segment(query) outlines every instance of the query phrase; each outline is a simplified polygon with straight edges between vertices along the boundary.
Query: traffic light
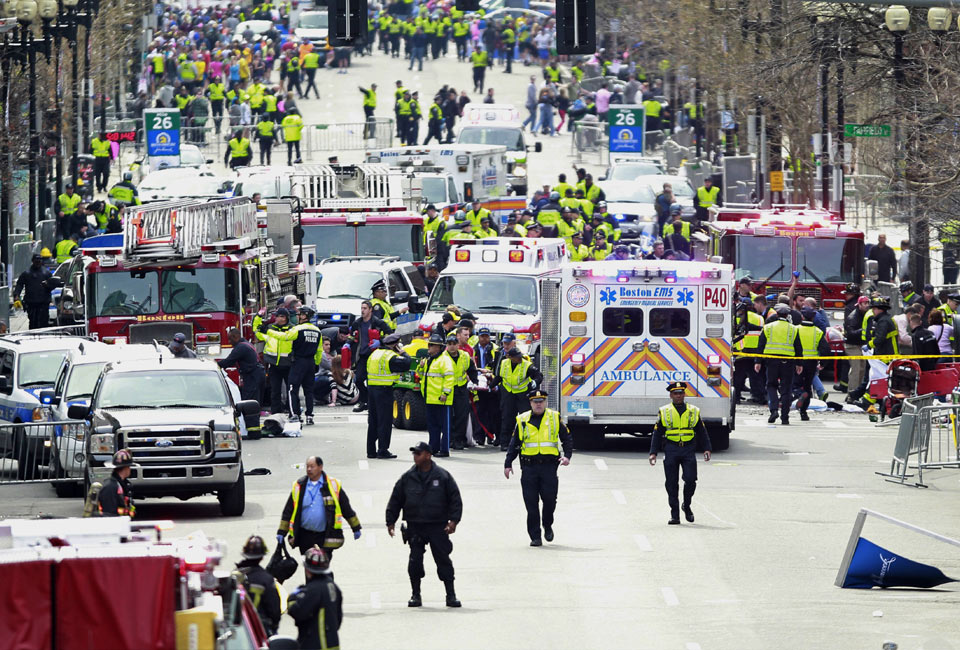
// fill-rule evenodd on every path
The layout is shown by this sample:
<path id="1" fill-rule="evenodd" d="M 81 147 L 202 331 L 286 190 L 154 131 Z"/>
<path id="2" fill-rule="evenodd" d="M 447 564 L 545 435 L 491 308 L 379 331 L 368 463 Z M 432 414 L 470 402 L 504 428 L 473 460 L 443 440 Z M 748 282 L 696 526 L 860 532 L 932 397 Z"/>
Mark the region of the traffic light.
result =
<path id="1" fill-rule="evenodd" d="M 557 54 L 593 54 L 596 50 L 596 0 L 556 0 L 557 38 Z"/>
<path id="2" fill-rule="evenodd" d="M 331 46 L 350 46 L 367 39 L 367 23 L 368 5 L 367 0 L 328 0 L 328 15 L 331 17 L 328 30 L 328 39 Z"/>
<path id="3" fill-rule="evenodd" d="M 480 7 L 480 0 L 456 0 L 455 6 L 457 10 L 466 12 L 475 11 L 479 11 Z"/>

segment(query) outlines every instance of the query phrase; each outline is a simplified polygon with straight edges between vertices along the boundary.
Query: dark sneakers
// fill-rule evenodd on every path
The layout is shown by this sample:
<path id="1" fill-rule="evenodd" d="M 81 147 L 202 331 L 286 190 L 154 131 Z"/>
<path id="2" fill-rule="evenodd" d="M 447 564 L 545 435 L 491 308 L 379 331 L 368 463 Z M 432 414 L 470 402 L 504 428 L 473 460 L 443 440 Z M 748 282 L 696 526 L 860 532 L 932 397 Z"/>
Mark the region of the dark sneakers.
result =
<path id="1" fill-rule="evenodd" d="M 540 539 L 535 539 L 530 542 L 530 546 L 534 547 L 538 547 L 542 546 L 542 540 Z"/>
<path id="2" fill-rule="evenodd" d="M 554 534 L 552 528 L 546 528 L 545 526 L 544 531 L 544 537 L 547 542 L 552 542 L 554 538 Z"/>

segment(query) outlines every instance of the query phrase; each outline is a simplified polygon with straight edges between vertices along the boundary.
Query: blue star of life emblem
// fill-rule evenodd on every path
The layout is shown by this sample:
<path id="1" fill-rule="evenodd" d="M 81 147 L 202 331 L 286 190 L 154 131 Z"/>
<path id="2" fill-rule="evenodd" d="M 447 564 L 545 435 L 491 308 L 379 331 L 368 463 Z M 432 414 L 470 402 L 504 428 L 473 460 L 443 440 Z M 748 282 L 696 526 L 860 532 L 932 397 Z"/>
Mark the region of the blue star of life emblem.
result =
<path id="1" fill-rule="evenodd" d="M 616 294 L 615 289 L 611 288 L 601 289 L 600 298 L 603 303 L 607 305 L 611 304 L 616 301 Z"/>
<path id="2" fill-rule="evenodd" d="M 678 294 L 677 299 L 680 304 L 685 306 L 691 304 L 693 301 L 693 291 L 690 289 L 682 289 Z"/>

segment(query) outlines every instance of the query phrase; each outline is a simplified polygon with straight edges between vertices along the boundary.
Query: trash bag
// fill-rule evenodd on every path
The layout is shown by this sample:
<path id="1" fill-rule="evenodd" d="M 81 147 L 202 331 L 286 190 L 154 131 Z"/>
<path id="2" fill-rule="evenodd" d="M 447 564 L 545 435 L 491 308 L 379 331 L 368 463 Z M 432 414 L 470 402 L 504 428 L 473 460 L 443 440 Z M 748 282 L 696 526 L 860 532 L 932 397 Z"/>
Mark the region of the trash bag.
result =
<path id="1" fill-rule="evenodd" d="M 293 576 L 296 572 L 298 567 L 298 562 L 288 553 L 285 541 L 279 542 L 265 569 L 280 583 L 281 583 Z"/>

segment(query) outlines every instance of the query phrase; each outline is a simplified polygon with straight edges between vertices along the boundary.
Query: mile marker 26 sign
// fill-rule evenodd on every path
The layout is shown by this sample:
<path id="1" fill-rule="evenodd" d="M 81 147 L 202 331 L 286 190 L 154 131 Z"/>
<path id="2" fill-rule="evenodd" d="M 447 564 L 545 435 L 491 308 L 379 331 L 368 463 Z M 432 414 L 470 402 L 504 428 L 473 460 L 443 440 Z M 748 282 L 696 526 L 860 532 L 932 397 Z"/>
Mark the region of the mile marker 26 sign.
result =
<path id="1" fill-rule="evenodd" d="M 148 156 L 180 156 L 180 114 L 178 109 L 148 109 L 143 112 Z"/>
<path id="2" fill-rule="evenodd" d="M 609 151 L 613 152 L 642 154 L 644 150 L 644 140 L 645 112 L 642 106 L 623 107 L 614 105 L 609 108 L 608 115 L 609 137 Z"/>

